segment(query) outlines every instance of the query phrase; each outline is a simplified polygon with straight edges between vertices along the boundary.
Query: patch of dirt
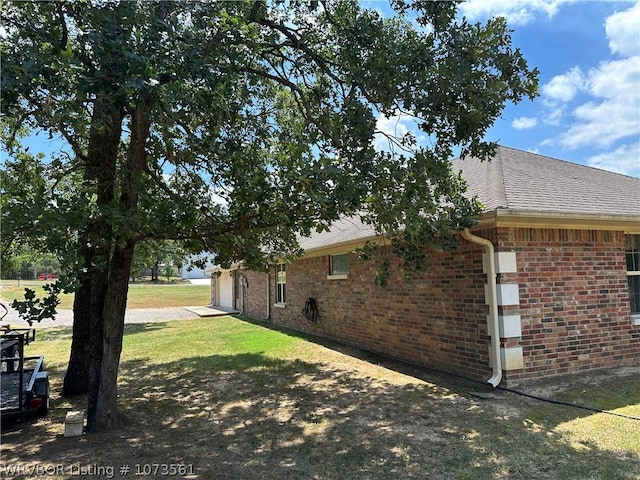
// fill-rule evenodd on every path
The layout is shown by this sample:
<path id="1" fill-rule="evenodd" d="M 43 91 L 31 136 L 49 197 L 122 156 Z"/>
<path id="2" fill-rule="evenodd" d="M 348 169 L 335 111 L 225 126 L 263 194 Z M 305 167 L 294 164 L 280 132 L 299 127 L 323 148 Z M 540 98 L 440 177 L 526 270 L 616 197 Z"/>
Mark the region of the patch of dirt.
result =
<path id="1" fill-rule="evenodd" d="M 585 387 L 599 385 L 606 382 L 635 375 L 640 375 L 640 365 L 626 367 L 601 369 L 564 375 L 543 379 L 536 381 L 530 381 L 513 387 L 514 390 L 537 396 L 544 398 L 552 398 L 568 390 L 581 386 Z"/>

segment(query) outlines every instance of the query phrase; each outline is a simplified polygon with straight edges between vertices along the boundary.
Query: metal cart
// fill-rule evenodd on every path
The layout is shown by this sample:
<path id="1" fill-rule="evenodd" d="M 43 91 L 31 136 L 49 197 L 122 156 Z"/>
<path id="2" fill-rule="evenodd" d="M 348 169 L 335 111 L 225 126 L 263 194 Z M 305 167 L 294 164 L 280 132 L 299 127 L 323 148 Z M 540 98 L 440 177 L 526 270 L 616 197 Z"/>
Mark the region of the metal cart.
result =
<path id="1" fill-rule="evenodd" d="M 30 414 L 45 415 L 49 409 L 49 380 L 48 373 L 45 369 L 43 356 L 24 356 L 25 346 L 35 341 L 36 330 L 32 328 L 11 328 L 7 326 L 0 326 L 0 342 L 1 354 L 0 365 L 1 369 L 0 378 L 0 416 L 4 418 L 15 417 Z M 0 304 L 6 310 L 4 305 Z"/>

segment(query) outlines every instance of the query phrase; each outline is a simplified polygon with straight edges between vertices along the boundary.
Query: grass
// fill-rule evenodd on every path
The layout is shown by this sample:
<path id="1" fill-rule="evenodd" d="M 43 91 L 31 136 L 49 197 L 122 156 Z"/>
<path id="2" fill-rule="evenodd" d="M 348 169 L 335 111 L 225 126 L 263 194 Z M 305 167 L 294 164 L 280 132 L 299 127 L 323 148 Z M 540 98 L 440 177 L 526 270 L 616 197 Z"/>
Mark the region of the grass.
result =
<path id="1" fill-rule="evenodd" d="M 184 306 L 205 305 L 210 303 L 210 285 L 194 285 L 186 283 L 184 284 L 130 284 L 128 296 L 127 308 L 134 309 L 157 308 Z M 37 296 L 41 298 L 44 294 L 42 287 L 45 281 L 36 281 L 22 282 L 18 287 L 15 281 L 9 283 L 3 282 L 0 296 L 5 302 L 10 302 L 17 298 L 23 298 L 25 287 L 35 290 Z M 61 294 L 59 309 L 73 309 L 73 294 Z"/>
<path id="2" fill-rule="evenodd" d="M 483 386 L 397 363 L 328 342 L 318 343 L 288 332 L 230 317 L 175 322 L 127 325 L 119 381 L 119 405 L 127 421 L 122 431 L 73 439 L 62 438 L 62 423 L 67 410 L 85 408 L 84 399 L 63 399 L 54 393 L 52 411 L 46 419 L 18 423 L 2 434 L 3 460 L 6 464 L 97 465 L 108 466 L 175 463 L 193 465 L 194 474 L 183 478 L 247 479 L 278 478 L 330 480 L 335 479 L 572 479 L 640 479 L 640 422 L 538 401 L 496 390 L 494 400 L 481 400 L 468 393 Z M 596 384 L 583 384 L 576 380 L 556 398 L 566 401 L 605 408 L 640 416 L 640 372 L 636 371 Z M 69 328 L 43 329 L 37 342 L 29 347 L 34 353 L 44 354 L 50 368 L 55 393 L 59 390 L 70 343 Z"/>
<path id="3" fill-rule="evenodd" d="M 577 418 L 573 409 L 559 408 L 551 412 L 539 409 L 532 410 L 529 415 L 531 419 L 555 425 L 554 433 L 561 435 L 577 450 L 589 451 L 593 449 L 617 452 L 631 452 L 640 457 L 640 422 L 630 422 L 626 418 L 602 413 L 584 412 Z M 619 382 L 617 376 L 596 384 L 580 385 L 566 390 L 557 396 L 556 400 L 576 405 L 608 411 L 628 416 L 640 418 L 640 382 Z"/>

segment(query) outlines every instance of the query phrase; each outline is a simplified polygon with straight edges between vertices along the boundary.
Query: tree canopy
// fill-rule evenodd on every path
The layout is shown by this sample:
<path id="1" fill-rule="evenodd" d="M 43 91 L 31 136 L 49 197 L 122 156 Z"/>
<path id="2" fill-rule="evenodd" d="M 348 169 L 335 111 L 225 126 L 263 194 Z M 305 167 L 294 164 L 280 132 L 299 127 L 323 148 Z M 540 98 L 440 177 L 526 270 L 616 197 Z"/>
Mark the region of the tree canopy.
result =
<path id="1" fill-rule="evenodd" d="M 511 45 L 510 31 L 502 17 L 474 25 L 457 16 L 456 2 L 393 0 L 389 18 L 354 1 L 245 1 L 230 2 L 110 1 L 7 3 L 3 6 L 2 59 L 2 141 L 10 157 L 5 161 L 2 204 L 3 248 L 11 242 L 28 243 L 58 254 L 76 287 L 74 341 L 65 387 L 71 394 L 84 384 L 89 392 L 89 428 L 94 430 L 117 426 L 116 389 L 128 281 L 135 245 L 142 241 L 180 240 L 189 251 L 211 251 L 222 265 L 241 260 L 251 268 L 265 268 L 275 256 L 297 253 L 296 236 L 326 228 L 341 215 L 358 215 L 391 240 L 408 268 L 419 268 L 425 244 L 450 245 L 457 230 L 473 224 L 481 206 L 464 195 L 464 182 L 451 171 L 449 161 L 456 148 L 464 155 L 488 158 L 496 145 L 483 138 L 506 104 L 537 95 L 537 69 L 530 70 L 520 51 Z M 25 135 L 39 131 L 63 141 L 69 148 L 49 158 L 31 154 L 21 143 Z M 401 114 L 414 118 L 424 139 L 410 134 L 399 136 L 378 130 L 378 118 Z M 74 368 L 74 356 L 87 359 L 88 371 Z M 391 148 L 375 148 L 375 140 L 384 135 Z M 82 342 L 92 345 L 92 352 L 80 353 Z"/>

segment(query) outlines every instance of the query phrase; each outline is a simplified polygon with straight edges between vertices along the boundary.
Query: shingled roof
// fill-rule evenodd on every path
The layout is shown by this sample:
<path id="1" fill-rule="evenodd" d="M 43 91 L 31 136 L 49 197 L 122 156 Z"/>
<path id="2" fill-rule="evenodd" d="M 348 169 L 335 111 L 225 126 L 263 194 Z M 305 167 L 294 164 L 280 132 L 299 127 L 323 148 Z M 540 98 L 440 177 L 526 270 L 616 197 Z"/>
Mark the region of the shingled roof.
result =
<path id="1" fill-rule="evenodd" d="M 594 219 L 616 219 L 622 221 L 618 225 L 635 225 L 634 230 L 640 230 L 640 179 L 511 148 L 500 146 L 491 162 L 482 162 L 476 158 L 458 159 L 452 161 L 454 171 L 460 171 L 467 182 L 470 196 L 477 196 L 485 208 L 485 214 L 523 214 L 530 219 L 548 218 L 553 223 L 577 217 L 586 218 L 581 225 L 587 225 Z M 337 247 L 358 240 L 375 239 L 375 231 L 371 226 L 364 224 L 356 217 L 348 217 L 335 222 L 328 232 L 315 233 L 309 237 L 299 239 L 301 247 L 307 252 L 321 250 L 327 247 Z"/>
<path id="2" fill-rule="evenodd" d="M 470 195 L 477 195 L 487 211 L 506 209 L 528 212 L 541 212 L 572 214 L 588 214 L 610 216 L 637 216 L 640 222 L 640 179 L 598 169 L 545 156 L 501 146 L 491 162 L 482 162 L 476 158 L 458 159 L 453 161 L 454 171 L 460 171 L 467 182 Z"/>
<path id="3" fill-rule="evenodd" d="M 329 231 L 315 233 L 309 237 L 303 237 L 299 238 L 299 244 L 305 251 L 309 251 L 329 246 L 337 246 L 358 240 L 363 240 L 375 238 L 375 231 L 373 227 L 364 223 L 357 217 L 345 217 L 333 223 Z"/>

